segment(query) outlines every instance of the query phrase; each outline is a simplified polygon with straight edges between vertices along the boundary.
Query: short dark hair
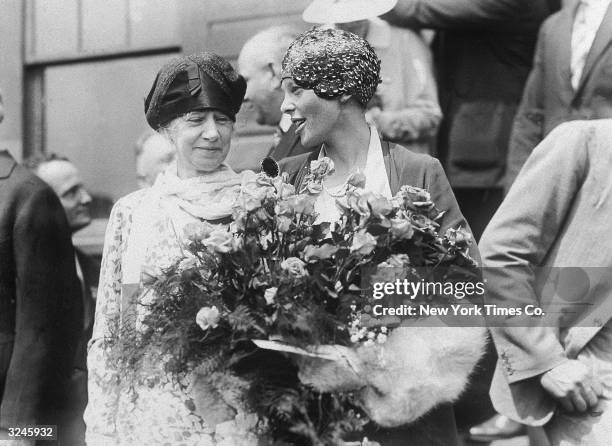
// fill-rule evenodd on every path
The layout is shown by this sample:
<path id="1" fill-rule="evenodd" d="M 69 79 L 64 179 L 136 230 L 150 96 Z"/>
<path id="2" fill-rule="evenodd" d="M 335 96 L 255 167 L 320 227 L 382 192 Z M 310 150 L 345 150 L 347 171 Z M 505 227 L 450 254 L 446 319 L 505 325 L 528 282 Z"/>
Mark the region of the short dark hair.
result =
<path id="1" fill-rule="evenodd" d="M 53 152 L 49 153 L 44 153 L 38 152 L 31 155 L 22 161 L 22 165 L 31 171 L 36 172 L 41 165 L 53 161 L 63 161 L 70 162 L 70 160 L 66 157 Z"/>

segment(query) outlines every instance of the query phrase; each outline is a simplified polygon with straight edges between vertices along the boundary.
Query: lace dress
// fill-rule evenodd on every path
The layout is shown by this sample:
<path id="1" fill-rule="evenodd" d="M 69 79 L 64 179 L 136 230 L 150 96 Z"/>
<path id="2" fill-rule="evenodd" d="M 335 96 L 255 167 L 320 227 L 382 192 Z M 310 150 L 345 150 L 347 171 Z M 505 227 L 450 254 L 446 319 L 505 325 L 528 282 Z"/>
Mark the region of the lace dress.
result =
<path id="1" fill-rule="evenodd" d="M 94 331 L 88 354 L 89 380 L 89 403 L 85 413 L 87 428 L 87 445 L 92 446 L 113 445 L 214 446 L 248 446 L 257 444 L 256 427 L 257 417 L 244 411 L 240 380 L 227 384 L 228 392 L 222 396 L 222 401 L 216 400 L 208 394 L 204 381 L 195 372 L 178 378 L 162 372 L 168 358 L 149 350 L 138 370 L 118 370 L 107 340 L 117 335 L 117 321 L 128 320 L 125 315 L 135 314 L 135 331 L 141 327 L 139 323 L 146 313 L 146 307 L 141 304 L 156 297 L 135 284 L 124 284 L 126 259 L 131 232 L 145 230 L 134 222 L 135 211 L 152 200 L 151 190 L 144 190 L 133 193 L 119 200 L 112 211 L 106 235 Z M 185 212 L 171 215 L 161 207 L 146 230 L 146 236 L 150 241 L 144 254 L 143 268 L 162 268 L 182 254 L 176 225 L 196 220 Z M 141 379 L 129 380 L 127 371 L 136 373 Z"/>

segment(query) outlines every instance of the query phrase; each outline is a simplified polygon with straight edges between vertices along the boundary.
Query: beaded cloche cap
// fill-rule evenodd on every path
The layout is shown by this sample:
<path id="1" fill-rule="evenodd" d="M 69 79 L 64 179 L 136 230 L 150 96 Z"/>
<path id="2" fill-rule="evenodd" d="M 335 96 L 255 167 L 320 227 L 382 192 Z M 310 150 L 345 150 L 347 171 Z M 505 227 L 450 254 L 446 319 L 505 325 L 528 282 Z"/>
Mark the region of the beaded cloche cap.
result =
<path id="1" fill-rule="evenodd" d="M 367 41 L 352 33 L 341 30 L 329 28 L 314 28 L 299 35 L 289 47 L 282 62 L 282 78 L 291 78 L 300 87 L 314 90 L 315 94 L 321 98 L 330 99 L 338 97 L 344 94 L 352 94 L 364 107 L 373 96 L 380 81 L 380 61 L 374 50 Z"/>
<path id="2" fill-rule="evenodd" d="M 205 52 L 174 58 L 161 68 L 145 101 L 145 112 L 147 121 L 152 128 L 156 130 L 173 119 L 191 111 L 207 109 L 216 109 L 222 112 L 235 121 L 235 117 L 239 110 L 246 91 L 246 82 L 224 58 L 212 53 Z"/>

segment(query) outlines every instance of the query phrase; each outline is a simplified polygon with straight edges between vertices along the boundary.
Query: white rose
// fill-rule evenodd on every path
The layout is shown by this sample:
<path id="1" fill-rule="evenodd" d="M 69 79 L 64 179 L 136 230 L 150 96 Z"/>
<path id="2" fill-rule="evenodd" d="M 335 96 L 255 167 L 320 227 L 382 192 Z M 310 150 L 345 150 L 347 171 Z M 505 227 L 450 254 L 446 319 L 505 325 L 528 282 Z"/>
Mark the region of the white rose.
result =
<path id="1" fill-rule="evenodd" d="M 206 330 L 209 328 L 216 328 L 220 319 L 220 313 L 216 306 L 210 307 L 202 307 L 198 312 L 196 316 L 196 322 L 202 330 Z"/>
<path id="2" fill-rule="evenodd" d="M 307 265 L 302 260 L 296 257 L 289 257 L 282 262 L 280 266 L 282 269 L 288 271 L 292 275 L 297 277 L 301 277 L 308 274 L 305 267 Z"/>

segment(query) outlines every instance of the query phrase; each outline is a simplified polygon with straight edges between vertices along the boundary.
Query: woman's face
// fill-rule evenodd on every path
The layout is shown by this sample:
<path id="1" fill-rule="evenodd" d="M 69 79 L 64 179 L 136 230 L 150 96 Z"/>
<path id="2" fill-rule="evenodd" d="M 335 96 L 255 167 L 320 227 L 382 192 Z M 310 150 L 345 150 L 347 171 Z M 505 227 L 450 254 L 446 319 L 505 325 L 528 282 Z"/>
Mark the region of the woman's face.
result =
<path id="1" fill-rule="evenodd" d="M 282 87 L 285 95 L 281 108 L 281 112 L 289 114 L 296 127 L 296 134 L 299 135 L 302 145 L 306 147 L 316 147 L 327 141 L 332 131 L 335 127 L 341 112 L 340 99 L 323 99 L 317 96 L 313 90 L 300 88 L 291 78 L 285 78 L 282 82 Z"/>
<path id="2" fill-rule="evenodd" d="M 225 159 L 230 149 L 231 139 L 233 131 L 233 121 L 227 116 L 218 110 L 206 110 L 202 111 L 193 111 L 172 121 L 169 126 L 170 138 L 176 148 L 177 165 L 179 177 L 183 178 L 196 176 L 200 172 L 207 172 L 214 171 Z"/>

